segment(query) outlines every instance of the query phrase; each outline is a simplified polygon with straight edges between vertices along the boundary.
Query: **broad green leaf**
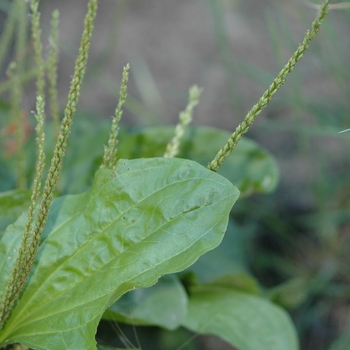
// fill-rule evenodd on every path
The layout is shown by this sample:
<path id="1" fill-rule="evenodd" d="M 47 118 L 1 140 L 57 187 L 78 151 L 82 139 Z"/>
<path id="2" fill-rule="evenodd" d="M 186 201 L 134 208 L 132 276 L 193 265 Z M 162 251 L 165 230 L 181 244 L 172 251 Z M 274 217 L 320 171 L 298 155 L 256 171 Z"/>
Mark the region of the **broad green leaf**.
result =
<path id="1" fill-rule="evenodd" d="M 171 330 L 176 329 L 185 318 L 187 310 L 187 295 L 184 288 L 175 275 L 163 276 L 155 285 L 148 288 L 143 288 L 128 292 L 111 305 L 101 318 L 135 325 L 156 325 Z"/>
<path id="2" fill-rule="evenodd" d="M 188 315 L 183 325 L 187 328 L 195 332 L 202 334 L 211 334 L 219 337 L 231 344 L 239 350 L 298 350 L 298 345 L 296 332 L 292 323 L 287 313 L 277 306 L 268 301 L 253 295 L 241 293 L 230 289 L 211 285 L 195 286 L 190 289 L 189 306 Z"/>
<path id="3" fill-rule="evenodd" d="M 8 226 L 1 238 L 0 245 L 0 297 L 2 296 L 8 280 L 11 274 L 14 264 L 16 258 L 18 254 L 18 250 L 20 246 L 22 236 L 26 222 L 27 216 L 24 212 L 16 222 Z"/>
<path id="4" fill-rule="evenodd" d="M 267 293 L 271 301 L 283 307 L 288 309 L 292 309 L 298 307 L 307 297 L 309 293 L 310 289 L 310 278 L 306 277 L 299 276 L 289 280 L 282 284 L 270 289 Z"/>
<path id="5" fill-rule="evenodd" d="M 178 280 L 175 275 L 163 276 L 153 287 L 131 291 L 125 294 L 107 309 L 102 318 L 108 320 L 125 323 L 133 325 L 153 325 L 168 329 L 173 330 L 180 326 L 186 316 L 187 310 L 188 298 L 183 286 Z M 225 276 L 218 279 L 213 282 L 214 285 L 233 289 L 237 291 L 259 296 L 261 295 L 258 284 L 255 279 L 248 275 L 239 272 L 238 274 Z"/>
<path id="6" fill-rule="evenodd" d="M 108 306 L 129 290 L 154 285 L 162 275 L 181 271 L 192 264 L 203 254 L 220 243 L 227 226 L 229 213 L 240 192 L 227 180 L 192 161 L 177 159 L 152 158 L 154 159 L 119 160 L 116 172 L 104 170 L 98 172 L 90 191 L 80 195 L 66 196 L 54 200 L 33 271 L 27 286 L 0 335 L 0 343 L 17 341 L 31 347 L 50 350 L 73 349 L 96 349 L 94 337 L 99 320 Z M 6 237 L 14 236 L 10 226 L 5 232 L 3 241 L 7 244 Z M 0 259 L 6 261 L 10 249 L 17 249 L 12 244 Z M 20 236 L 16 242 L 18 248 Z"/>
<path id="7" fill-rule="evenodd" d="M 0 238 L 5 243 L 0 245 L 0 290 L 0 295 L 5 288 L 8 278 L 10 277 L 14 261 L 17 255 L 18 243 L 19 239 L 22 235 L 26 219 L 24 215 L 20 216 L 24 212 L 26 213 L 29 207 L 31 192 L 28 190 L 22 190 L 19 189 L 0 193 Z M 5 229 L 19 217 L 15 224 L 10 226 L 12 234 L 2 238 Z"/>
<path id="8" fill-rule="evenodd" d="M 225 161 L 224 165 L 219 169 L 219 173 L 236 185 L 243 195 L 247 195 L 254 192 L 270 192 L 275 189 L 279 178 L 279 173 L 276 162 L 271 155 L 255 142 L 246 138 L 242 138 L 233 152 Z M 179 157 L 194 160 L 205 166 L 213 159 L 217 152 L 225 143 L 230 136 L 228 132 L 214 128 L 206 127 L 196 127 L 187 129 L 181 143 Z M 152 127 L 140 131 L 134 134 L 128 135 L 126 139 L 122 138 L 120 143 L 119 152 L 120 157 L 127 158 L 151 157 L 162 156 L 164 153 L 166 145 L 171 139 L 174 133 L 174 127 Z"/>
<path id="9" fill-rule="evenodd" d="M 208 285 L 211 285 L 219 287 L 226 288 L 240 292 L 257 296 L 261 296 L 259 285 L 257 280 L 247 274 L 243 273 L 234 274 L 223 276 L 217 279 Z"/>
<path id="10" fill-rule="evenodd" d="M 0 193 L 0 235 L 8 225 L 12 224 L 23 212 L 27 211 L 30 204 L 30 200 L 31 192 L 27 190 L 22 190 L 19 189 L 10 191 Z"/>
<path id="11" fill-rule="evenodd" d="M 247 235 L 243 228 L 234 223 L 231 217 L 228 225 L 226 233 L 221 244 L 216 248 L 199 258 L 197 262 L 188 268 L 189 270 L 194 272 L 201 283 L 205 283 L 210 282 L 219 277 L 230 274 L 235 274 L 241 272 L 248 272 L 248 267 L 246 250 L 247 244 L 247 239 L 249 239 L 249 235 Z"/>

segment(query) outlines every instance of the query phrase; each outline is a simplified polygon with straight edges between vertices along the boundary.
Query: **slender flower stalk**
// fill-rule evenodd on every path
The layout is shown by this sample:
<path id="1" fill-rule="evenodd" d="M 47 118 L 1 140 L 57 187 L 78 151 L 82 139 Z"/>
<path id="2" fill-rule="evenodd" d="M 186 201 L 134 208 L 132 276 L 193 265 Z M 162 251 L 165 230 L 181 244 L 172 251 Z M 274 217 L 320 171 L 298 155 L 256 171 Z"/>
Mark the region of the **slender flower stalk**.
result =
<path id="1" fill-rule="evenodd" d="M 44 169 L 45 163 L 45 159 L 44 144 L 45 140 L 44 125 L 44 101 L 42 97 L 38 95 L 36 106 L 36 113 L 35 115 L 37 123 L 36 130 L 37 135 L 38 155 L 36 166 L 36 174 L 34 180 L 32 193 L 31 200 L 33 206 L 35 206 L 40 193 L 41 188 L 42 174 Z"/>
<path id="2" fill-rule="evenodd" d="M 179 122 L 176 126 L 175 130 L 175 134 L 171 141 L 167 145 L 166 152 L 165 150 L 164 158 L 172 158 L 176 156 L 179 152 L 180 143 L 186 128 L 193 118 L 193 113 L 195 106 L 197 106 L 199 102 L 199 98 L 201 94 L 202 90 L 195 85 L 189 89 L 189 96 L 188 103 L 184 111 L 180 112 L 179 117 Z"/>
<path id="3" fill-rule="evenodd" d="M 70 90 L 68 96 L 68 100 L 57 141 L 54 151 L 54 153 L 45 183 L 43 193 L 43 198 L 40 206 L 35 229 L 38 241 L 45 226 L 50 206 L 52 202 L 53 194 L 61 169 L 63 160 L 66 150 L 67 141 L 71 130 L 74 115 L 76 110 L 76 106 L 79 98 L 82 81 L 85 73 L 88 56 L 94 23 L 98 5 L 98 0 L 90 0 L 88 4 L 88 11 L 84 23 L 84 29 L 80 45 L 79 54 L 76 61 L 73 78 L 72 78 Z"/>
<path id="4" fill-rule="evenodd" d="M 286 81 L 288 76 L 293 70 L 297 62 L 302 58 L 310 43 L 318 32 L 321 24 L 327 15 L 329 4 L 329 0 L 322 4 L 320 13 L 313 23 L 311 31 L 307 31 L 303 41 L 299 46 L 288 62 L 259 100 L 248 113 L 243 121 L 236 129 L 222 149 L 218 152 L 213 161 L 208 164 L 209 170 L 217 171 L 223 163 L 226 157 L 231 154 L 231 153 L 244 133 L 246 133 L 252 125 L 257 115 L 259 115 L 268 104 L 278 90 Z"/>
<path id="5" fill-rule="evenodd" d="M 115 117 L 113 117 L 112 125 L 108 142 L 108 146 L 105 146 L 103 161 L 100 168 L 106 168 L 113 169 L 116 163 L 117 159 L 116 154 L 117 156 L 117 151 L 119 126 L 118 126 L 123 113 L 122 108 L 126 100 L 127 94 L 127 84 L 128 82 L 130 65 L 128 64 L 123 68 L 122 80 L 120 88 L 119 99 L 117 107 L 115 111 Z"/>
<path id="6" fill-rule="evenodd" d="M 44 129 L 44 102 L 40 95 L 37 97 L 36 112 L 35 116 L 37 121 L 37 125 L 36 129 L 37 133 L 38 155 L 36 166 L 36 171 L 31 198 L 31 203 L 28 211 L 28 215 L 25 227 L 25 231 L 23 235 L 21 244 L 12 274 L 10 280 L 12 283 L 7 284 L 3 298 L 0 305 L 1 316 L 0 323 L 0 329 L 2 329 L 4 323 L 9 316 L 14 304 L 18 297 L 29 274 L 31 269 L 30 258 L 28 255 L 28 250 L 32 244 L 33 236 L 32 228 L 35 216 L 35 210 L 38 198 L 40 194 L 42 175 L 45 163 L 44 142 L 45 138 Z"/>
<path id="7" fill-rule="evenodd" d="M 55 148 L 54 153 L 45 183 L 42 198 L 36 218 L 34 229 L 30 231 L 30 236 L 27 247 L 21 245 L 21 249 L 25 250 L 24 261 L 19 261 L 21 255 L 16 259 L 15 266 L 19 266 L 19 270 L 14 269 L 6 287 L 4 296 L 0 304 L 0 330 L 2 329 L 22 291 L 31 269 L 40 243 L 41 235 L 46 224 L 51 204 L 53 199 L 53 195 L 59 176 L 66 149 L 67 141 L 71 129 L 73 118 L 80 93 L 81 86 L 85 71 L 94 23 L 98 5 L 98 0 L 90 0 L 88 4 L 88 11 L 84 23 L 84 29 L 80 45 L 79 53 L 76 61 L 75 68 L 68 97 L 68 101 Z"/>
<path id="8" fill-rule="evenodd" d="M 36 84 L 37 90 L 37 96 L 41 96 L 45 101 L 44 95 L 45 81 L 45 77 L 44 79 L 45 73 L 44 62 L 42 52 L 43 51 L 42 46 L 41 39 L 40 18 L 40 14 L 38 11 L 38 0 L 32 0 L 30 6 L 32 13 L 32 23 L 31 27 L 32 33 L 32 38 L 34 46 L 36 66 L 38 67 L 38 72 Z"/>
<path id="9" fill-rule="evenodd" d="M 58 51 L 58 33 L 59 15 L 59 11 L 55 10 L 52 14 L 51 26 L 50 43 L 49 65 L 48 68 L 49 89 L 50 103 L 52 113 L 53 129 L 53 134 L 55 138 L 58 136 L 59 128 L 59 113 L 57 93 L 57 73 Z"/>

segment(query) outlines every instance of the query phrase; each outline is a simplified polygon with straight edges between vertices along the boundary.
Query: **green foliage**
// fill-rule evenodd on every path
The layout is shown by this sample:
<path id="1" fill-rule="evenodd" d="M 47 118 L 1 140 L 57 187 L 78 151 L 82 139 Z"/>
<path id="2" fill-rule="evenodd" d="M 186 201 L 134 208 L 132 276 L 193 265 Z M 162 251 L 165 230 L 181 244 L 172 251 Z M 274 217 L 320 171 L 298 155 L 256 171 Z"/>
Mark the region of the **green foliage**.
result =
<path id="1" fill-rule="evenodd" d="M 108 320 L 126 323 L 133 325 L 156 325 L 166 329 L 173 330 L 179 327 L 186 317 L 188 306 L 188 296 L 184 287 L 179 279 L 176 275 L 163 276 L 155 285 L 145 289 L 138 289 L 125 294 L 107 309 L 102 318 Z"/>
<path id="2" fill-rule="evenodd" d="M 188 312 L 184 325 L 188 328 L 199 333 L 215 334 L 225 340 L 239 349 L 293 350 L 298 349 L 298 341 L 289 316 L 283 311 L 275 305 L 263 299 L 247 293 L 238 292 L 231 288 L 227 288 L 215 285 L 197 286 L 190 289 L 190 298 Z M 211 315 L 210 319 L 206 315 Z"/>
<path id="3" fill-rule="evenodd" d="M 95 120 L 89 119 L 81 115 L 72 128 L 72 136 L 67 148 L 67 153 L 65 159 L 65 166 L 62 170 L 59 187 L 60 191 L 65 194 L 86 191 L 92 184 L 94 174 L 98 169 L 103 159 L 103 147 L 97 147 L 107 142 L 107 136 L 111 125 L 106 121 L 99 121 L 97 126 Z M 237 186 L 243 197 L 255 193 L 271 193 L 276 187 L 279 180 L 279 171 L 276 161 L 272 155 L 253 140 L 243 137 L 235 150 L 235 157 L 229 157 L 219 170 L 218 173 L 225 177 Z M 173 126 L 148 127 L 140 130 L 126 130 L 122 126 L 118 132 L 119 143 L 118 157 L 126 159 L 162 157 L 169 141 L 175 133 Z M 182 137 L 178 157 L 196 161 L 205 167 L 214 156 L 218 148 L 222 145 L 222 141 L 230 136 L 229 132 L 215 128 L 199 126 L 187 128 Z M 28 162 L 35 151 L 35 142 L 27 144 L 25 156 Z M 45 130 L 46 138 L 50 140 L 54 134 L 52 128 L 49 124 Z M 45 149 L 46 154 L 52 154 L 49 142 Z M 8 170 L 6 175 L 15 179 L 15 174 Z M 35 168 L 34 158 L 30 166 L 32 172 Z M 231 169 L 237 169 L 234 173 Z M 30 177 L 35 175 L 31 172 Z M 79 135 L 84 135 L 83 139 Z"/>
<path id="4" fill-rule="evenodd" d="M 213 128 L 197 127 L 187 128 L 201 92 L 197 87 L 191 88 L 188 105 L 179 117 L 178 127 L 154 127 L 135 132 L 118 131 L 125 100 L 129 66 L 124 69 L 119 101 L 112 124 L 108 145 L 105 149 L 96 147 L 96 139 L 104 135 L 104 126 L 93 130 L 83 141 L 79 138 L 73 140 L 58 190 L 67 195 L 55 195 L 85 71 L 98 1 L 89 0 L 81 42 L 67 103 L 54 149 L 50 164 L 42 190 L 41 179 L 44 169 L 44 67 L 37 0 L 31 0 L 32 32 L 37 70 L 37 141 L 38 157 L 34 167 L 26 156 L 30 166 L 29 177 L 34 179 L 32 194 L 24 189 L 13 189 L 0 195 L 0 346 L 18 342 L 37 349 L 96 349 L 96 329 L 101 318 L 137 325 L 153 325 L 172 330 L 184 327 L 199 334 L 215 334 L 240 350 L 271 349 L 298 350 L 298 342 L 295 329 L 288 314 L 278 304 L 290 307 L 302 300 L 303 294 L 288 298 L 301 284 L 290 283 L 269 291 L 271 300 L 267 300 L 257 281 L 247 273 L 244 259 L 239 259 L 239 242 L 228 236 L 224 244 L 214 250 L 223 241 L 225 231 L 233 235 L 238 226 L 230 218 L 230 212 L 241 192 L 245 197 L 255 192 L 269 193 L 276 187 L 279 175 L 275 159 L 254 142 L 242 137 L 284 82 L 304 53 L 327 13 L 328 0 L 323 6 L 312 28 L 287 64 L 233 134 Z M 22 22 L 17 35 L 16 62 L 10 65 L 16 69 L 10 70 L 13 109 L 20 115 L 24 60 L 20 54 L 25 44 L 25 26 Z M 56 11 L 52 25 L 53 47 L 49 61 L 50 92 L 54 121 L 53 128 L 45 127 L 49 134 L 56 135 L 58 119 L 56 100 L 56 43 L 58 16 Z M 20 161 L 17 175 L 19 187 L 25 187 L 24 154 L 33 154 L 34 148 L 24 148 L 25 124 L 18 118 L 17 157 Z M 0 49 L 7 46 L 13 31 L 13 22 L 23 20 L 25 5 L 15 2 Z M 238 247 L 233 255 L 232 241 Z M 225 159 L 235 149 L 234 157 Z"/>
<path id="5" fill-rule="evenodd" d="M 40 243 L 40 238 L 46 224 L 53 197 L 53 193 L 57 183 L 66 149 L 67 141 L 71 128 L 72 120 L 78 100 L 82 81 L 84 76 L 93 28 L 94 21 L 97 10 L 97 0 L 91 0 L 88 5 L 88 11 L 85 19 L 84 26 L 79 53 L 77 59 L 64 117 L 62 121 L 60 132 L 54 149 L 54 153 L 42 193 L 42 198 L 36 219 L 35 225 L 32 225 L 33 220 L 32 209 L 29 208 L 28 220 L 17 259 L 10 278 L 7 283 L 0 305 L 0 329 L 2 329 L 22 291 L 28 277 Z M 32 0 L 33 9 L 38 1 Z M 38 196 L 33 191 L 33 195 L 36 199 Z M 41 84 L 39 81 L 38 90 Z"/>
<path id="6" fill-rule="evenodd" d="M 199 334 L 215 334 L 240 349 L 297 349 L 297 337 L 289 316 L 279 307 L 261 297 L 256 281 L 244 274 L 239 274 L 234 276 L 227 276 L 205 285 L 199 285 L 195 284 L 187 287 L 188 294 L 185 293 L 182 286 L 174 276 L 161 279 L 157 285 L 145 290 L 135 290 L 123 296 L 106 311 L 103 317 L 105 319 L 115 320 L 135 325 L 145 325 L 150 324 L 159 325 L 165 328 L 172 329 L 181 325 Z M 169 296 L 172 302 L 167 302 Z"/>
<path id="7" fill-rule="evenodd" d="M 14 190 L 0 193 L 0 214 L 1 212 L 0 221 L 0 236 L 7 226 L 11 224 L 19 217 L 21 213 L 28 209 L 30 202 L 30 198 L 31 192 L 28 190 L 22 190 L 18 189 Z"/>
<path id="8" fill-rule="evenodd" d="M 272 156 L 251 140 L 243 138 L 235 150 L 235 156 L 227 159 L 218 172 L 227 178 L 236 185 L 243 195 L 247 195 L 256 192 L 269 192 L 275 189 L 278 182 L 279 174 L 276 163 Z M 209 163 L 222 143 L 223 140 L 230 136 L 230 133 L 218 129 L 206 127 L 195 127 L 187 129 L 182 138 L 178 156 L 183 158 L 192 159 L 205 166 Z M 122 137 L 123 146 L 119 151 L 119 155 L 124 158 L 147 157 L 161 156 L 165 147 L 173 132 L 173 127 L 152 127 L 126 136 L 124 141 Z"/>
<path id="9" fill-rule="evenodd" d="M 56 348 L 63 348 L 65 343 L 73 344 L 73 348 L 94 349 L 93 336 L 101 315 L 108 305 L 130 289 L 151 286 L 162 275 L 180 271 L 192 264 L 198 257 L 219 244 L 226 229 L 229 212 L 239 193 L 230 182 L 192 161 L 173 159 L 151 158 L 118 162 L 116 171 L 99 171 L 89 192 L 78 195 L 59 198 L 53 203 L 36 264 L 28 284 L 21 298 L 21 304 L 15 307 L 0 337 L 1 344 L 9 339 L 45 349 L 52 349 L 52 341 Z M 20 235 L 15 233 L 24 229 L 16 224 L 15 231 L 10 226 L 3 236 L 6 264 L 2 266 L 1 275 L 5 276 L 14 260 L 14 251 L 20 247 Z M 52 327 L 59 314 L 60 322 Z"/>

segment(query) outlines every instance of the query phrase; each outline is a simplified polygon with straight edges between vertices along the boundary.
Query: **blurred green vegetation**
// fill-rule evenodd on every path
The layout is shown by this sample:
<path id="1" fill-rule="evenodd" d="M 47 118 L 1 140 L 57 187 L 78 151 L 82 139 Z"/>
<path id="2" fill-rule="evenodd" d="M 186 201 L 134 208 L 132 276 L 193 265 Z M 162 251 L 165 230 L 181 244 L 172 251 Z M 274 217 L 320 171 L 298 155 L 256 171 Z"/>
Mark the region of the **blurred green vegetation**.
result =
<path id="1" fill-rule="evenodd" d="M 350 348 L 350 195 L 350 178 L 349 165 L 350 133 L 338 133 L 350 127 L 350 91 L 348 62 L 350 54 L 350 11 L 346 9 L 331 11 L 318 36 L 313 43 L 302 62 L 250 132 L 249 136 L 259 142 L 274 155 L 280 168 L 281 182 L 272 194 L 256 194 L 239 200 L 232 213 L 233 220 L 227 233 L 227 241 L 233 241 L 232 254 L 235 263 L 257 278 L 266 294 L 274 301 L 289 309 L 298 330 L 302 349 L 339 350 Z M 275 61 L 259 65 L 251 64 L 249 59 L 236 54 L 229 37 L 230 27 L 227 18 L 231 12 L 237 11 L 249 21 L 249 10 L 243 1 L 226 1 L 204 0 L 212 25 L 212 34 L 216 42 L 218 55 L 216 64 L 225 72 L 227 99 L 232 116 L 242 115 L 255 101 L 239 87 L 244 80 L 257 91 L 256 98 L 262 93 L 301 40 L 303 32 L 316 14 L 302 4 L 295 5 L 290 13 L 285 1 L 262 1 L 258 8 L 263 10 L 251 16 L 253 22 L 258 16 L 268 40 L 261 45 L 269 47 Z M 91 179 L 91 172 L 100 153 L 91 144 L 91 138 L 80 138 L 79 135 L 90 135 L 95 145 L 106 143 L 109 124 L 93 116 L 95 122 L 101 124 L 97 133 L 81 116 L 89 113 L 80 113 L 72 135 L 79 144 L 68 151 L 66 162 L 75 164 L 64 174 L 76 191 L 82 191 Z M 160 117 L 165 111 L 168 97 L 158 91 L 156 79 L 142 57 L 137 58 L 138 65 L 133 72 L 134 93 L 129 95 L 126 105 L 126 116 L 133 115 L 138 122 L 135 127 L 163 123 Z M 0 120 L 2 151 L 0 159 L 0 191 L 15 189 L 16 179 L 14 175 L 16 164 L 12 158 L 15 150 L 12 138 L 16 125 L 4 117 L 11 111 L 7 88 L 9 84 L 2 69 L 0 85 Z M 187 331 L 179 329 L 176 333 L 141 327 L 136 332 L 143 349 L 155 348 L 147 344 L 151 335 L 160 339 L 163 348 L 173 349 L 192 337 Z M 113 58 L 113 50 L 105 50 L 92 64 L 87 74 L 88 85 L 97 79 L 108 94 L 114 95 L 120 83 L 103 72 L 105 63 Z M 115 33 L 124 23 L 119 11 L 115 11 L 116 21 L 106 40 L 106 48 L 111 47 Z M 22 110 L 28 121 L 28 143 L 33 130 L 34 120 L 27 110 Z M 109 325 L 104 321 L 105 327 L 110 327 L 109 338 L 119 337 L 120 331 L 113 322 Z M 1 18 L 5 18 L 12 2 L 3 0 L 0 3 Z M 35 154 L 26 153 L 27 175 L 31 174 Z M 196 336 L 185 349 L 195 349 L 196 340 L 204 350 L 204 344 Z M 174 90 L 175 99 L 184 101 L 187 93 Z M 133 328 L 122 326 L 127 338 L 133 338 Z M 132 1 L 121 4 L 123 11 L 132 11 Z M 22 78 L 32 69 L 32 61 L 24 62 L 27 69 Z M 79 155 L 79 150 L 91 149 L 90 154 Z M 260 48 L 250 48 L 258 57 Z M 231 242 L 225 243 L 224 248 L 229 250 Z M 12 53 L 5 58 L 9 63 Z M 232 122 L 228 121 L 228 129 L 232 127 Z M 68 50 L 69 42 L 63 50 Z"/>

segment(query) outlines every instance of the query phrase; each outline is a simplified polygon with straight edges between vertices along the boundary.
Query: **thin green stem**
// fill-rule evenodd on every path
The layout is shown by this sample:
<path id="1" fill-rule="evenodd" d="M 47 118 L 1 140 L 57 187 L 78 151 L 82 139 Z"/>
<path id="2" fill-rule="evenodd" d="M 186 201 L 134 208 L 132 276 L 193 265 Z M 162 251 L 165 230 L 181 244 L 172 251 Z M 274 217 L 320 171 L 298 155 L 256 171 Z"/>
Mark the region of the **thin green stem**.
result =
<path id="1" fill-rule="evenodd" d="M 44 62 L 42 54 L 43 49 L 42 48 L 41 37 L 40 18 L 40 14 L 38 11 L 38 0 L 32 0 L 30 7 L 32 12 L 32 17 L 31 15 L 32 20 L 31 24 L 32 38 L 34 46 L 36 67 L 38 67 L 38 72 L 36 85 L 37 89 L 37 96 L 41 96 L 45 101 L 44 95 L 45 81 L 45 77 L 44 79 L 45 73 Z"/>
<path id="2" fill-rule="evenodd" d="M 116 155 L 117 155 L 118 136 L 119 128 L 118 126 L 123 113 L 122 108 L 126 100 L 127 94 L 127 86 L 129 75 L 129 71 L 130 67 L 128 63 L 123 69 L 122 80 L 121 84 L 120 89 L 119 99 L 117 107 L 115 111 L 115 117 L 113 118 L 112 125 L 108 142 L 108 146 L 105 146 L 103 161 L 100 168 L 107 168 L 111 169 L 115 166 L 117 159 Z"/>
<path id="3" fill-rule="evenodd" d="M 297 62 L 302 58 L 310 43 L 318 32 L 321 24 L 326 17 L 329 5 L 329 0 L 322 4 L 320 13 L 313 23 L 311 31 L 307 31 L 303 41 L 289 60 L 285 67 L 283 68 L 263 95 L 247 114 L 243 122 L 239 124 L 235 131 L 228 140 L 226 144 L 219 151 L 213 160 L 208 165 L 209 170 L 217 171 L 223 163 L 228 155 L 230 155 L 233 150 L 241 138 L 243 134 L 247 132 L 252 125 L 257 115 L 259 115 L 268 104 L 278 90 L 286 81 L 288 76 L 293 70 Z"/>
<path id="4" fill-rule="evenodd" d="M 176 156 L 179 152 L 180 143 L 186 128 L 193 118 L 193 114 L 194 108 L 198 105 L 200 96 L 202 91 L 199 87 L 195 85 L 190 88 L 189 92 L 189 96 L 188 103 L 184 111 L 180 112 L 179 117 L 179 122 L 176 126 L 175 130 L 175 134 L 171 141 L 167 145 L 166 150 L 164 154 L 164 158 L 172 158 Z"/>
<path id="5" fill-rule="evenodd" d="M 45 183 L 43 191 L 43 198 L 40 206 L 35 229 L 37 239 L 38 241 L 45 226 L 50 206 L 52 202 L 53 194 L 55 188 L 58 180 L 62 165 L 62 163 L 66 150 L 67 141 L 71 130 L 74 115 L 76 110 L 76 106 L 79 98 L 82 81 L 85 73 L 90 45 L 94 24 L 94 20 L 96 15 L 98 4 L 98 0 L 90 0 L 88 4 L 88 11 L 84 23 L 84 29 L 80 45 L 79 54 L 76 61 L 74 72 L 68 97 L 68 101 L 66 106 L 63 121 L 62 119 L 60 130 L 55 148 L 54 153 Z"/>

